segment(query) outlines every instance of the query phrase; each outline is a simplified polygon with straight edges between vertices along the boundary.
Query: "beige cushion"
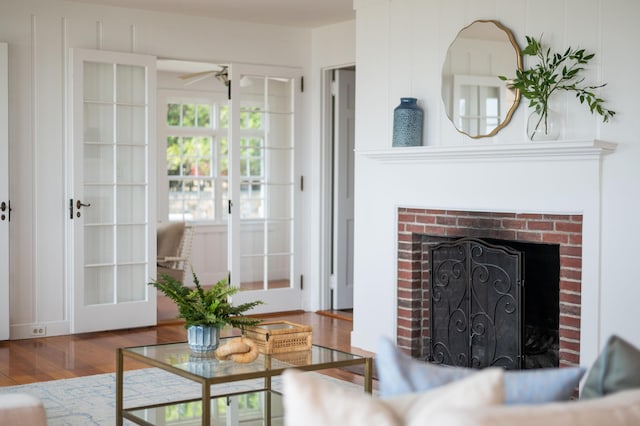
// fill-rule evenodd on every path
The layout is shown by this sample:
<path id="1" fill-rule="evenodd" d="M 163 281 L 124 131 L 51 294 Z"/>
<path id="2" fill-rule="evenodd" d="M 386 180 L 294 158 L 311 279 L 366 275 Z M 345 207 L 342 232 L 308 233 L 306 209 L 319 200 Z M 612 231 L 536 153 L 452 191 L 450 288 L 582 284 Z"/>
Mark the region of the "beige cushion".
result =
<path id="1" fill-rule="evenodd" d="M 582 426 L 635 426 L 640 425 L 640 390 L 631 390 L 617 393 L 605 397 L 579 401 L 559 402 L 536 405 L 517 405 L 486 407 L 479 409 L 463 409 L 439 412 L 434 415 L 430 424 L 453 426 L 563 426 L 571 425 Z"/>
<path id="2" fill-rule="evenodd" d="M 424 425 L 436 413 L 442 410 L 455 410 L 461 407 L 477 408 L 488 404 L 502 404 L 504 399 L 503 388 L 503 370 L 498 368 L 490 368 L 481 371 L 467 378 L 431 391 L 408 394 L 383 400 L 323 379 L 314 374 L 304 373 L 294 370 L 288 370 L 283 374 L 285 419 L 285 426 L 321 426 L 332 425 L 359 426 Z"/>
<path id="3" fill-rule="evenodd" d="M 179 251 L 181 243 L 185 230 L 185 222 L 164 222 L 157 225 L 157 255 L 158 259 L 162 259 L 166 257 L 175 257 L 179 256 L 178 249 Z M 158 266 L 170 267 L 172 263 L 164 263 L 160 260 Z"/>
<path id="4" fill-rule="evenodd" d="M 0 397 L 0 425 L 28 425 L 33 426 L 46 425 L 46 415 L 44 407 L 41 401 L 37 398 L 31 395 L 25 394 L 2 394 Z"/>

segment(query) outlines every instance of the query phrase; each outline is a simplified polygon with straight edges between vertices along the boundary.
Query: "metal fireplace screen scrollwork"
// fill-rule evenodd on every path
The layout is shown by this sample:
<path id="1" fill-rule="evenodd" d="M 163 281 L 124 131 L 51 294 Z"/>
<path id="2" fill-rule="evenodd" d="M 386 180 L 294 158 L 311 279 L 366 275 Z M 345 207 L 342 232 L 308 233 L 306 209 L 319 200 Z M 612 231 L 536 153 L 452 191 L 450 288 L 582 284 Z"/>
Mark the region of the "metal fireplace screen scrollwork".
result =
<path id="1" fill-rule="evenodd" d="M 523 254 L 508 247 L 492 245 L 478 239 L 465 238 L 454 241 L 437 244 L 430 249 L 430 321 L 431 361 L 436 363 L 477 368 L 499 366 L 509 369 L 522 369 L 522 333 L 523 315 L 522 310 L 524 294 L 521 290 L 523 271 Z"/>

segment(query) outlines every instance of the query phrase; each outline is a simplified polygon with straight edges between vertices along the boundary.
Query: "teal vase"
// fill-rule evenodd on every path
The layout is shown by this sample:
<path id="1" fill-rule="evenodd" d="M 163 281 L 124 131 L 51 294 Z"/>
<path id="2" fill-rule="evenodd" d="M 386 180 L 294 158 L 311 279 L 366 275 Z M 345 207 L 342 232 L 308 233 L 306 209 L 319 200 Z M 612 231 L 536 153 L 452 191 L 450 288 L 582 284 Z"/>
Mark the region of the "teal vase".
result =
<path id="1" fill-rule="evenodd" d="M 417 98 L 403 97 L 399 105 L 394 109 L 393 134 L 392 146 L 395 147 L 422 146 L 423 121 L 423 110 L 417 104 Z"/>

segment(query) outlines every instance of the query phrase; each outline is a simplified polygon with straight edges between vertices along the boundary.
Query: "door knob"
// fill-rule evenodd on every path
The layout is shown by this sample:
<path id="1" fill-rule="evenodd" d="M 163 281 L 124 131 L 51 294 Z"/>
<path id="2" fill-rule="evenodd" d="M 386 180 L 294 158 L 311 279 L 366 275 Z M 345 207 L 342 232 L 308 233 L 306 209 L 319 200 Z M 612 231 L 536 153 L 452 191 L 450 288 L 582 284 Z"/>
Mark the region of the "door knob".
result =
<path id="1" fill-rule="evenodd" d="M 83 203 L 79 200 L 77 200 L 76 203 L 76 208 L 79 209 L 82 207 L 89 207 L 92 205 L 89 203 L 85 204 Z"/>

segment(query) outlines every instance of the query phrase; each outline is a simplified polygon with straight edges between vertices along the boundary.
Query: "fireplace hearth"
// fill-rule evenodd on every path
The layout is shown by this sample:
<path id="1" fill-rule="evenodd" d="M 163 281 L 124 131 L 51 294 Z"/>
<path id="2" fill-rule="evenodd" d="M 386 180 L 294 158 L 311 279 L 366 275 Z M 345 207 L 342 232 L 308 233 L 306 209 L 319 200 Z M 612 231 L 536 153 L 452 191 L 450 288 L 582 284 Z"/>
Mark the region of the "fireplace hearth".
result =
<path id="1" fill-rule="evenodd" d="M 456 240 L 474 238 L 490 245 L 506 246 L 508 250 L 522 253 L 524 259 L 522 271 L 523 291 L 519 302 L 521 307 L 521 322 L 519 328 L 520 366 L 515 368 L 529 368 L 580 365 L 580 312 L 582 259 L 582 215 L 458 211 L 408 208 L 398 208 L 398 278 L 397 345 L 416 358 L 436 359 L 432 353 L 431 316 L 430 248 L 443 243 L 450 244 Z"/>

